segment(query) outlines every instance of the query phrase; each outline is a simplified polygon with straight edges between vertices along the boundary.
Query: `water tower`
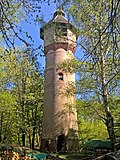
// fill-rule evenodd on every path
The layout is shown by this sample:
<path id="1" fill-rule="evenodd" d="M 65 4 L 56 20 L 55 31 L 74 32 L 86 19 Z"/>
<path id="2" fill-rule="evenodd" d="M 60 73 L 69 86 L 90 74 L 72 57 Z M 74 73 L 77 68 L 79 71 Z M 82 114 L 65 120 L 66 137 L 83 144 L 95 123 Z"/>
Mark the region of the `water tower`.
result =
<path id="1" fill-rule="evenodd" d="M 41 146 L 41 150 L 46 150 L 46 148 L 49 144 L 49 148 L 52 151 L 66 151 L 64 150 L 73 151 L 78 150 L 78 127 L 77 120 L 76 103 L 75 96 L 73 93 L 71 96 L 67 96 L 64 92 L 68 86 L 68 84 L 74 85 L 75 83 L 75 74 L 73 73 L 64 72 L 62 69 L 58 69 L 58 64 L 66 60 L 69 60 L 74 57 L 74 53 L 76 49 L 76 28 L 70 23 L 68 21 L 65 17 L 65 16 L 64 12 L 60 9 L 59 9 L 55 11 L 52 21 L 51 19 L 45 26 L 43 26 L 40 30 L 40 36 L 44 41 L 44 53 L 46 57 L 45 83 L 44 90 L 44 98 L 43 117 Z M 48 145 L 48 141 L 50 141 L 50 142 Z"/>

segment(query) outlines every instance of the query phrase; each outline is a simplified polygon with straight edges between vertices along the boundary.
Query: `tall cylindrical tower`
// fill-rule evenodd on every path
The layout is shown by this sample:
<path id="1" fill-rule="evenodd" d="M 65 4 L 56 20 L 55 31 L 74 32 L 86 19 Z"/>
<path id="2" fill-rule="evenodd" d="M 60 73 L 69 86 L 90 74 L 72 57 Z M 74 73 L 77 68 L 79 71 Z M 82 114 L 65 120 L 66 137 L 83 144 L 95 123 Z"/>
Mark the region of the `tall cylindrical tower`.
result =
<path id="1" fill-rule="evenodd" d="M 63 11 L 59 9 L 54 14 L 53 19 L 48 22 L 45 26 L 40 29 L 40 36 L 44 41 L 44 51 L 46 58 L 45 82 L 44 91 L 44 97 L 43 120 L 43 125 L 41 145 L 41 150 L 46 150 L 49 144 L 49 149 L 52 151 L 77 150 L 78 148 L 78 134 L 77 115 L 76 108 L 75 95 L 67 96 L 65 92 L 65 91 L 68 86 L 68 84 L 73 86 L 75 83 L 75 75 L 72 73 L 66 73 L 62 70 L 60 69 L 56 69 L 58 68 L 58 64 L 64 61 L 65 60 L 69 60 L 74 57 L 74 53 L 76 48 L 76 30 L 74 26 L 70 24 L 64 16 L 65 16 Z M 48 141 L 49 139 L 50 143 Z"/>

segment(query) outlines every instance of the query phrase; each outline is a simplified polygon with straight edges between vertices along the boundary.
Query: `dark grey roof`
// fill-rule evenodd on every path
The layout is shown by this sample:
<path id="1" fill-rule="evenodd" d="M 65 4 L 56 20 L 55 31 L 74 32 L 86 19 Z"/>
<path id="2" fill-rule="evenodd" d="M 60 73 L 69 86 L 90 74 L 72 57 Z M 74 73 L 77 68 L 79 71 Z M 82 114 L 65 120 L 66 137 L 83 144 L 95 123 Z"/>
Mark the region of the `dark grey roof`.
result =
<path id="1" fill-rule="evenodd" d="M 62 15 L 58 15 L 51 21 L 55 22 L 66 23 L 68 23 L 68 20 L 64 17 Z"/>
<path id="2" fill-rule="evenodd" d="M 62 9 L 59 8 L 59 9 L 55 11 L 53 17 L 52 21 L 54 22 L 67 23 L 68 23 L 68 21 L 65 17 L 65 14 Z"/>

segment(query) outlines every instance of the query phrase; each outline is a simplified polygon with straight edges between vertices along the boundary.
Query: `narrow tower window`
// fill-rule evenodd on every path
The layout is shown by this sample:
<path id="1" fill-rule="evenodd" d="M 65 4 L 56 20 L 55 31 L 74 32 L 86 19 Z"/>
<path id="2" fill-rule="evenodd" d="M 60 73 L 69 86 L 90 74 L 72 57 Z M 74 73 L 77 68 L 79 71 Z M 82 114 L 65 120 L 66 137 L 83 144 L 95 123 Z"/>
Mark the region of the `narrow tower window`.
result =
<path id="1" fill-rule="evenodd" d="M 58 77 L 60 78 L 58 79 L 63 81 L 64 80 L 63 77 L 63 73 L 59 73 Z"/>
<path id="2" fill-rule="evenodd" d="M 60 36 L 58 37 L 63 36 L 67 36 L 67 24 L 65 23 L 56 23 L 56 27 L 55 25 L 56 29 L 55 27 L 56 36 Z"/>

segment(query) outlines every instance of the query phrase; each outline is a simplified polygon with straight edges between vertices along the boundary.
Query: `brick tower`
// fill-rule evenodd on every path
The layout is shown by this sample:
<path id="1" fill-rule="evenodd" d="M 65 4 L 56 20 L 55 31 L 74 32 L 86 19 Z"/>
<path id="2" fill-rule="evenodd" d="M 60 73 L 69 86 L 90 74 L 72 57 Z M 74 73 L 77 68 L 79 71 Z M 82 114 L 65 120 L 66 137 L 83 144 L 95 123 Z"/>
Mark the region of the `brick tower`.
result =
<path id="1" fill-rule="evenodd" d="M 43 117 L 41 146 L 41 150 L 48 150 L 46 149 L 53 151 L 66 151 L 64 150 L 73 151 L 78 150 L 78 134 L 77 115 L 76 108 L 75 95 L 67 96 L 65 95 L 67 94 L 62 94 L 65 90 L 69 83 L 73 84 L 71 85 L 75 84 L 75 74 L 67 73 L 60 69 L 57 69 L 58 65 L 58 63 L 65 61 L 63 60 L 68 60 L 74 57 L 74 53 L 76 48 L 76 36 L 75 32 L 76 30 L 74 26 L 68 22 L 66 18 L 64 16 L 64 12 L 60 9 L 58 9 L 54 14 L 53 19 L 51 20 L 44 26 L 40 29 L 40 36 L 44 41 L 44 51 L 46 58 L 45 84 L 44 89 L 44 98 Z"/>

